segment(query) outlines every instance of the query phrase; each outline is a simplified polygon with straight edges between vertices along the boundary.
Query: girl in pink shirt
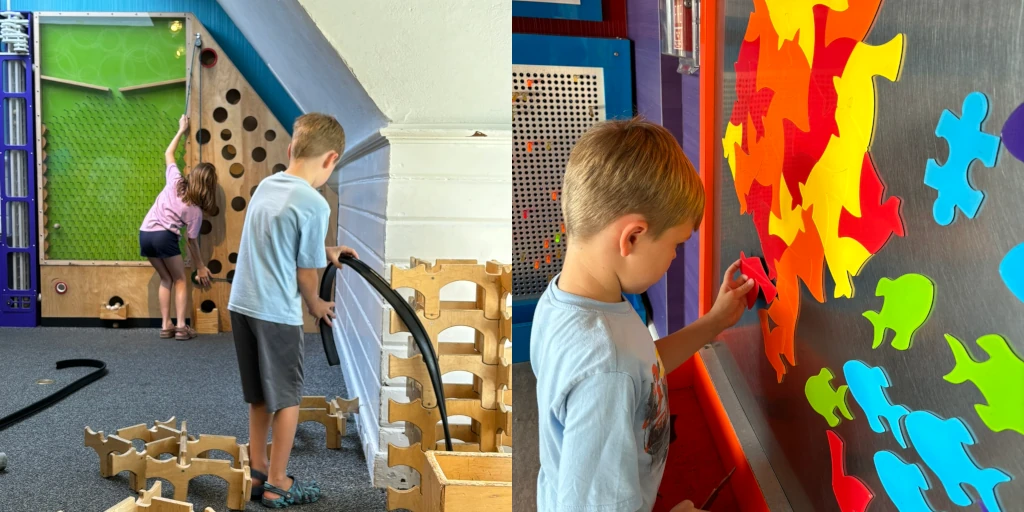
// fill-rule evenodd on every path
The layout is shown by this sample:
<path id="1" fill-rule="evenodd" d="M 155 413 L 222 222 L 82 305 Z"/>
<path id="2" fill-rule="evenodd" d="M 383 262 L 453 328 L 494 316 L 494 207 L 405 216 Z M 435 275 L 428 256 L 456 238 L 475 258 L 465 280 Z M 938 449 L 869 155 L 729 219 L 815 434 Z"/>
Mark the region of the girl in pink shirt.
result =
<path id="1" fill-rule="evenodd" d="M 187 131 L 188 117 L 183 115 L 179 121 L 179 129 L 165 152 L 166 172 L 166 183 L 142 223 L 139 236 L 141 255 L 147 257 L 161 278 L 159 293 L 162 318 L 162 329 L 159 338 L 183 340 L 194 338 L 197 334 L 191 327 L 186 325 L 187 288 L 185 278 L 185 269 L 179 245 L 179 232 L 184 226 L 188 237 L 187 247 L 197 272 L 197 279 L 202 286 L 209 287 L 210 274 L 201 257 L 198 241 L 204 211 L 208 214 L 215 212 L 215 194 L 217 187 L 217 177 L 214 167 L 208 163 L 202 163 L 196 166 L 188 176 L 183 177 L 176 165 L 174 155 L 181 136 Z M 172 324 L 170 314 L 171 285 L 173 284 L 177 314 L 177 325 Z"/>

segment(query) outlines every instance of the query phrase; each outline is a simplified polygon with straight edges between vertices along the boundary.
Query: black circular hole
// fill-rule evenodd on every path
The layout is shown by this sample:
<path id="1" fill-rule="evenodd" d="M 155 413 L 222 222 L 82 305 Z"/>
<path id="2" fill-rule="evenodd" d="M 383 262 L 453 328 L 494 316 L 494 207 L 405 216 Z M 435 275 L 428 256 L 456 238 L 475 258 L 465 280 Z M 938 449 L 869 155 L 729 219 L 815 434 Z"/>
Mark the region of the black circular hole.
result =
<path id="1" fill-rule="evenodd" d="M 266 150 L 261 147 L 256 147 L 252 152 L 252 158 L 257 162 L 263 162 L 266 158 Z"/>
<path id="2" fill-rule="evenodd" d="M 217 107 L 213 112 L 213 119 L 217 122 L 223 122 L 227 119 L 228 115 L 227 111 L 222 107 Z"/>
<path id="3" fill-rule="evenodd" d="M 276 132 L 273 130 L 267 130 L 264 135 L 266 140 L 268 141 L 272 141 L 276 139 Z"/>
<path id="4" fill-rule="evenodd" d="M 206 300 L 201 303 L 200 307 L 201 311 L 205 313 L 209 313 L 213 312 L 216 308 L 216 304 L 211 300 Z"/>
<path id="5" fill-rule="evenodd" d="M 258 122 L 256 118 L 252 116 L 247 116 L 243 121 L 243 128 L 248 131 L 254 131 L 258 126 Z"/>
<path id="6" fill-rule="evenodd" d="M 230 284 L 233 280 L 233 279 L 235 271 L 233 270 L 227 272 L 226 277 L 227 280 Z"/>
<path id="7" fill-rule="evenodd" d="M 244 166 L 240 163 L 233 163 L 229 169 L 229 174 L 234 177 L 237 178 L 241 177 L 244 173 Z"/>
<path id="8" fill-rule="evenodd" d="M 239 212 L 245 209 L 246 203 L 245 199 L 241 197 L 236 197 L 231 200 L 231 205 L 234 210 Z"/>
<path id="9" fill-rule="evenodd" d="M 205 48 L 200 53 L 200 62 L 203 67 L 209 68 L 215 65 L 218 59 L 218 55 L 216 51 L 210 48 Z"/>
<path id="10" fill-rule="evenodd" d="M 250 197 L 251 197 L 256 193 L 258 186 L 259 185 L 256 185 L 252 187 L 250 193 Z"/>
<path id="11" fill-rule="evenodd" d="M 208 262 L 207 266 L 209 270 L 212 274 L 216 274 L 220 273 L 222 269 L 222 265 L 219 260 L 213 259 Z"/>
<path id="12" fill-rule="evenodd" d="M 108 305 L 111 306 L 119 305 L 123 306 L 124 305 L 124 301 L 121 297 L 117 296 L 112 296 L 108 301 Z"/>
<path id="13" fill-rule="evenodd" d="M 196 139 L 197 143 L 202 144 L 208 144 L 211 138 L 210 132 L 206 129 L 200 129 L 196 134 Z"/>
<path id="14" fill-rule="evenodd" d="M 225 129 L 221 131 L 221 136 L 222 140 L 226 141 L 230 139 L 232 135 L 231 131 L 227 129 Z"/>
<path id="15" fill-rule="evenodd" d="M 225 145 L 222 149 L 222 155 L 224 159 L 228 160 L 232 160 L 236 156 L 237 152 L 233 145 Z"/>
<path id="16" fill-rule="evenodd" d="M 237 104 L 240 100 L 240 92 L 235 89 L 230 89 L 226 94 L 226 99 L 229 104 Z"/>
<path id="17" fill-rule="evenodd" d="M 276 173 L 285 171 L 288 168 L 283 164 L 278 163 L 280 164 L 276 164 L 273 168 L 273 172 Z"/>
<path id="18" fill-rule="evenodd" d="M 213 210 L 210 214 L 210 216 L 215 217 L 219 215 L 220 211 L 218 206 L 214 205 Z"/>
<path id="19" fill-rule="evenodd" d="M 212 224 L 207 220 L 203 220 L 201 226 L 201 234 L 205 235 L 210 233 L 212 230 Z"/>
<path id="20" fill-rule="evenodd" d="M 237 261 L 237 253 L 230 253 L 228 258 L 230 263 L 235 264 Z"/>

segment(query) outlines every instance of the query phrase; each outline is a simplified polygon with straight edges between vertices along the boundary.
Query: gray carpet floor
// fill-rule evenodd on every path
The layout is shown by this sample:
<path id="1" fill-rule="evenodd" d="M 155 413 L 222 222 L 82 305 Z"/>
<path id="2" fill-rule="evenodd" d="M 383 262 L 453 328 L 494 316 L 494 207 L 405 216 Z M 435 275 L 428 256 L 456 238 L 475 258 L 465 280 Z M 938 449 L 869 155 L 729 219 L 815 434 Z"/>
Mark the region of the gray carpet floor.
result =
<path id="1" fill-rule="evenodd" d="M 89 357 L 107 362 L 109 374 L 48 409 L 0 433 L 0 450 L 9 456 L 8 468 L 0 473 L 0 510 L 7 512 L 101 512 L 133 494 L 129 491 L 127 472 L 104 480 L 99 474 L 98 457 L 92 449 L 84 447 L 84 426 L 110 433 L 124 427 L 176 417 L 187 421 L 188 433 L 228 435 L 245 442 L 248 436 L 247 407 L 242 397 L 231 333 L 204 336 L 185 342 L 158 339 L 157 329 L 126 330 L 38 328 L 34 329 L 0 329 L 0 417 L 15 412 L 94 370 L 88 368 L 54 369 L 57 360 Z M 354 425 L 351 420 L 340 450 L 328 450 L 325 444 L 325 427 L 314 422 L 299 425 L 288 472 L 301 478 L 316 478 L 324 493 L 317 503 L 296 507 L 301 511 L 386 511 L 384 490 L 373 488 Z M 304 395 L 347 396 L 340 370 L 327 364 L 318 335 L 306 335 Z M 192 480 L 187 497 L 198 512 L 209 506 L 218 512 L 226 511 L 226 483 L 217 477 L 207 476 Z M 171 484 L 163 481 L 163 496 L 172 497 Z M 269 510 L 252 501 L 245 510 Z M 39 379 L 54 379 L 51 385 L 37 385 Z"/>

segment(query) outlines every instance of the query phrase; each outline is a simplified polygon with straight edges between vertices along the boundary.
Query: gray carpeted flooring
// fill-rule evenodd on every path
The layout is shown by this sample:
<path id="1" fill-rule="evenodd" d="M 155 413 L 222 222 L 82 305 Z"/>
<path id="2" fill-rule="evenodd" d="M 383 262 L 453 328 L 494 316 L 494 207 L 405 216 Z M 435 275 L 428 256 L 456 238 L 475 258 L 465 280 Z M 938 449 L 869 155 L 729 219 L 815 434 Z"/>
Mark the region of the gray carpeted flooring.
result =
<path id="1" fill-rule="evenodd" d="M 160 340 L 156 329 L 123 330 L 38 328 L 20 330 L 0 328 L 0 417 L 5 416 L 49 394 L 93 370 L 84 367 L 55 371 L 56 360 L 88 357 L 105 361 L 110 373 L 52 407 L 0 433 L 0 450 L 9 456 L 7 470 L 0 473 L 0 510 L 7 512 L 101 512 L 133 494 L 128 489 L 126 472 L 106 480 L 99 476 L 97 454 L 84 446 L 84 426 L 110 433 L 124 427 L 174 417 L 187 420 L 188 432 L 236 436 L 241 442 L 248 438 L 247 407 L 242 397 L 231 333 L 201 337 L 187 342 Z M 326 449 L 324 427 L 316 423 L 300 424 L 288 472 L 301 478 L 314 478 L 322 484 L 323 496 L 317 503 L 298 507 L 299 511 L 386 511 L 384 492 L 371 486 L 366 463 L 352 421 L 340 451 Z M 304 395 L 347 396 L 339 368 L 328 366 L 318 336 L 306 335 Z M 198 512 L 209 506 L 218 512 L 226 511 L 226 482 L 208 475 L 191 481 L 188 498 Z M 171 485 L 163 481 L 164 496 L 172 497 Z M 249 503 L 246 510 L 267 510 L 257 503 Z M 54 379 L 54 385 L 35 384 L 38 379 Z"/>

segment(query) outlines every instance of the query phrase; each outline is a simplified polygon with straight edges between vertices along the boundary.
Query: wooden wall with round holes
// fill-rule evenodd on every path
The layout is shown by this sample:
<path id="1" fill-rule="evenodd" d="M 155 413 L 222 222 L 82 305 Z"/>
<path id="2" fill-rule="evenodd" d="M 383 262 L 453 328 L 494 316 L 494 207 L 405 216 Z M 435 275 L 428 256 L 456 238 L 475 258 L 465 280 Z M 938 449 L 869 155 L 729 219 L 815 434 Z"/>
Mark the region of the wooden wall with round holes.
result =
<path id="1" fill-rule="evenodd" d="M 186 33 L 201 33 L 203 49 L 211 49 L 218 55 L 212 65 L 190 68 L 193 86 L 189 107 L 191 136 L 186 158 L 189 169 L 199 163 L 201 146 L 201 159 L 214 165 L 217 171 L 220 188 L 217 199 L 218 215 L 204 217 L 204 226 L 200 240 L 203 257 L 215 278 L 224 278 L 233 273 L 245 216 L 251 197 L 260 181 L 275 172 L 287 168 L 287 150 L 290 140 L 287 129 L 278 121 L 205 28 L 191 14 L 186 21 L 191 27 Z M 221 331 L 231 331 L 231 325 L 227 305 L 230 295 L 230 283 L 214 282 L 209 290 L 193 287 L 192 304 L 213 304 L 219 313 Z M 325 186 L 323 191 L 332 209 L 327 240 L 336 243 L 337 194 Z M 315 332 L 316 324 L 307 315 L 306 332 Z M 198 82 L 202 73 L 201 114 Z M 203 145 L 197 143 L 200 137 Z"/>

